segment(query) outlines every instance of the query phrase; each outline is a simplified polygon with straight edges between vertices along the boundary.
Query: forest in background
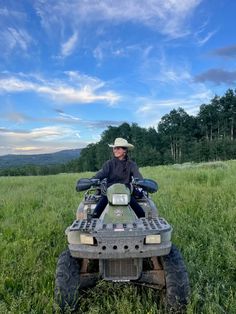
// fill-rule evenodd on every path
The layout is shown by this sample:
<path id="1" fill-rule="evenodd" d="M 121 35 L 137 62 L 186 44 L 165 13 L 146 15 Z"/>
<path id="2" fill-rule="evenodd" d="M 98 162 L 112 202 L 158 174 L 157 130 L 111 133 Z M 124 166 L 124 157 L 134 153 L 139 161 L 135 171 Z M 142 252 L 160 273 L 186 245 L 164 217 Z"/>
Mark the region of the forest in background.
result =
<path id="1" fill-rule="evenodd" d="M 66 172 L 74 172 L 95 171 L 99 170 L 104 162 L 111 157 L 112 151 L 107 145 L 114 142 L 115 137 L 124 137 L 136 147 L 130 154 L 131 158 L 136 161 L 140 167 L 162 165 L 189 162 L 195 162 L 236 159 L 236 90 L 228 89 L 222 97 L 216 96 L 211 100 L 209 104 L 202 104 L 196 116 L 189 115 L 183 108 L 174 109 L 162 117 L 156 128 L 143 128 L 134 123 L 132 124 L 124 123 L 117 127 L 110 126 L 102 133 L 100 141 L 94 144 L 90 144 L 81 151 L 80 157 L 63 164 L 59 164 L 44 166 L 39 166 L 29 165 L 22 167 L 14 167 L 0 170 L 0 175 L 45 175 Z"/>

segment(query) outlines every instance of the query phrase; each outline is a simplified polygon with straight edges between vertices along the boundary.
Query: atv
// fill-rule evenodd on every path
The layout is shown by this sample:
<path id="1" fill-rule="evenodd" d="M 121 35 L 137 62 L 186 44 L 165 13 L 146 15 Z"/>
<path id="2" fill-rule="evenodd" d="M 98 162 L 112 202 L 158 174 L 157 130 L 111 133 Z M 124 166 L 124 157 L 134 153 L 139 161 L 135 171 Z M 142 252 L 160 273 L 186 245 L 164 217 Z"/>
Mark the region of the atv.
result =
<path id="1" fill-rule="evenodd" d="M 101 279 L 114 282 L 128 282 L 164 291 L 165 306 L 172 311 L 181 311 L 187 304 L 190 290 L 188 276 L 182 256 L 176 247 L 172 244 L 171 239 L 172 228 L 166 220 L 159 216 L 157 208 L 149 195 L 159 190 L 156 182 L 150 179 L 132 180 L 131 189 L 122 184 L 114 184 L 105 190 L 106 184 L 96 179 L 81 179 L 77 182 L 76 191 L 86 191 L 83 200 L 76 211 L 76 220 L 66 230 L 68 249 L 61 254 L 58 260 L 55 279 L 55 301 L 63 312 L 67 308 L 74 310 L 78 309 L 80 292 L 95 285 Z M 109 202 L 100 217 L 95 219 L 92 215 L 95 207 L 101 197 L 105 192 Z M 129 204 L 132 192 L 145 213 L 145 217 L 138 218 Z"/>

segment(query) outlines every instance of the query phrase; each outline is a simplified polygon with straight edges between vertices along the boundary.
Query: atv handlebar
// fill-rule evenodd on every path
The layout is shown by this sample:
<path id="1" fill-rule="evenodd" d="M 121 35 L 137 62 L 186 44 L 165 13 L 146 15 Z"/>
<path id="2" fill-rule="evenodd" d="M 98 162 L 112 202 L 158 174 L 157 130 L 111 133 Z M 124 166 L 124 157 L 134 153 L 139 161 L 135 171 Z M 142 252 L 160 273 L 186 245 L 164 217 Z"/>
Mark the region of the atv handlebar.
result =
<path id="1" fill-rule="evenodd" d="M 76 190 L 77 192 L 87 190 L 93 186 L 100 186 L 100 180 L 98 179 L 94 179 L 82 178 L 78 180 L 76 186 Z"/>
<path id="2" fill-rule="evenodd" d="M 142 179 L 134 178 L 132 184 L 133 182 L 133 185 L 143 189 L 145 191 L 149 193 L 153 193 L 157 192 L 158 188 L 158 185 L 154 180 L 150 179 Z"/>
<path id="3" fill-rule="evenodd" d="M 157 192 L 158 188 L 158 185 L 154 180 L 150 179 L 142 179 L 134 178 L 132 182 L 133 185 L 144 190 L 145 191 L 149 193 L 152 193 Z M 101 185 L 101 181 L 98 179 L 94 179 L 82 178 L 78 180 L 76 186 L 76 192 L 83 191 L 90 189 L 92 187 L 98 187 Z"/>

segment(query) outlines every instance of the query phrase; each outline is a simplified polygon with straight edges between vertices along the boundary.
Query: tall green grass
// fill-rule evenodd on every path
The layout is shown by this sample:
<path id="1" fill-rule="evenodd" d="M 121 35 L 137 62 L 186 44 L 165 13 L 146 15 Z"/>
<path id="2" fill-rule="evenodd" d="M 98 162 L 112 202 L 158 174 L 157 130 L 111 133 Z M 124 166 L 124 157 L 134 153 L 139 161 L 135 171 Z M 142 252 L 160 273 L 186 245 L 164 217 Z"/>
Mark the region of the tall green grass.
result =
<path id="1" fill-rule="evenodd" d="M 193 164 L 141 168 L 144 176 L 156 180 L 160 187 L 159 192 L 151 196 L 158 206 L 160 215 L 165 217 L 174 228 L 173 241 L 180 249 L 186 263 L 189 274 L 191 286 L 191 299 L 187 309 L 187 313 L 232 313 L 236 313 L 236 172 L 236 160 L 223 163 Z M 65 229 L 74 219 L 77 206 L 84 194 L 75 192 L 75 182 L 80 177 L 91 177 L 91 172 L 81 174 L 65 174 L 43 177 L 0 177 L 0 313 L 52 313 L 54 285 L 54 275 L 58 256 L 66 247 Z M 144 313 L 148 314 L 163 313 L 160 295 L 157 291 L 132 286 L 128 284 L 124 285 L 101 282 L 94 288 L 84 293 L 80 300 L 80 313 Z"/>

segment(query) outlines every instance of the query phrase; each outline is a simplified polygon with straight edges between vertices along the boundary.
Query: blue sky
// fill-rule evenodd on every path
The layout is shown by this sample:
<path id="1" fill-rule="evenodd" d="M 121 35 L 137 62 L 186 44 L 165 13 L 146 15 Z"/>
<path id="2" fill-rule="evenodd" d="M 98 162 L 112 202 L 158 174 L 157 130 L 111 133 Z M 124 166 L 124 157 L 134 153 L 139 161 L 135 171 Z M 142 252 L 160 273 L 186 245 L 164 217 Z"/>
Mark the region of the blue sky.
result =
<path id="1" fill-rule="evenodd" d="M 235 18 L 236 2 L 229 0 L 118 0 L 0 0 L 0 156 L 11 153 L 18 154 L 46 153 L 67 149 L 84 147 L 89 143 L 98 141 L 103 131 L 110 125 L 117 126 L 123 122 L 136 123 L 143 127 L 156 127 L 162 116 L 174 108 L 183 107 L 191 116 L 197 113 L 201 104 L 208 103 L 216 94 L 222 96 L 229 87 L 235 89 L 236 77 L 236 22 Z"/>

